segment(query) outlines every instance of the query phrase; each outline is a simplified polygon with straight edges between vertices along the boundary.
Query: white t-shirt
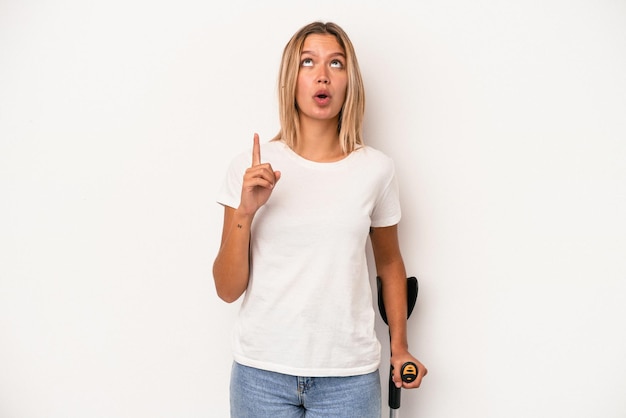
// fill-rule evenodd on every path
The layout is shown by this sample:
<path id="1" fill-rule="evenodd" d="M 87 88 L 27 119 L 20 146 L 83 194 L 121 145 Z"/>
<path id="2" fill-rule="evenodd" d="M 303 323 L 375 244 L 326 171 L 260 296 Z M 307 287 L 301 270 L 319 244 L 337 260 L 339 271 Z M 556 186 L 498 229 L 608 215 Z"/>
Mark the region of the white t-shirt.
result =
<path id="1" fill-rule="evenodd" d="M 366 244 L 370 228 L 397 225 L 401 216 L 397 185 L 392 159 L 370 147 L 362 147 L 338 162 L 319 163 L 303 159 L 280 140 L 261 144 L 261 162 L 268 162 L 282 174 L 269 200 L 256 214 L 251 228 L 251 268 L 249 281 L 233 336 L 233 353 L 235 361 L 248 366 L 298 376 L 346 376 L 364 374 L 377 370 L 380 363 L 380 345 L 374 330 L 375 315 L 366 258 Z M 244 172 L 251 164 L 251 149 L 232 161 L 218 199 L 220 204 L 235 208 L 239 206 Z"/>

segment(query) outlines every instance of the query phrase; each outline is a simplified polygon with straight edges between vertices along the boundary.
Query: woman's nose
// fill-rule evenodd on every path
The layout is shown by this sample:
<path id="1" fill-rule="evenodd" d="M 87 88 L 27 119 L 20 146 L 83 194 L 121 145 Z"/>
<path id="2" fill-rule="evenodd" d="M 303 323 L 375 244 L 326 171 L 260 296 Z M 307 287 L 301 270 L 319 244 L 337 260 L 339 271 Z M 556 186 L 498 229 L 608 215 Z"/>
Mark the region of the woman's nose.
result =
<path id="1" fill-rule="evenodd" d="M 328 84 L 330 81 L 325 71 L 322 70 L 318 76 L 317 78 L 317 82 L 319 83 Z"/>

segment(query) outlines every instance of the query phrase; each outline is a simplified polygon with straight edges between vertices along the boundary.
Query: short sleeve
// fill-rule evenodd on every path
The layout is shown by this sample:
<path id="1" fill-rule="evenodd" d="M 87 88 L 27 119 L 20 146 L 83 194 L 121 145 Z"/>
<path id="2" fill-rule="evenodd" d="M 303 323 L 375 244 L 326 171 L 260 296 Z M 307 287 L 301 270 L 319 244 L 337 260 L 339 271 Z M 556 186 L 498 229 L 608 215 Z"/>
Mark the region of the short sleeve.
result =
<path id="1" fill-rule="evenodd" d="M 393 161 L 389 160 L 388 168 L 385 172 L 385 180 L 383 188 L 377 200 L 371 215 L 371 227 L 383 227 L 395 225 L 401 220 L 401 210 L 399 196 L 399 189 L 397 180 L 395 174 L 395 170 Z"/>
<path id="2" fill-rule="evenodd" d="M 240 203 L 243 178 L 246 168 L 250 166 L 251 160 L 250 162 L 251 157 L 242 153 L 232 160 L 228 168 L 224 179 L 217 195 L 217 202 L 222 205 L 237 208 Z"/>

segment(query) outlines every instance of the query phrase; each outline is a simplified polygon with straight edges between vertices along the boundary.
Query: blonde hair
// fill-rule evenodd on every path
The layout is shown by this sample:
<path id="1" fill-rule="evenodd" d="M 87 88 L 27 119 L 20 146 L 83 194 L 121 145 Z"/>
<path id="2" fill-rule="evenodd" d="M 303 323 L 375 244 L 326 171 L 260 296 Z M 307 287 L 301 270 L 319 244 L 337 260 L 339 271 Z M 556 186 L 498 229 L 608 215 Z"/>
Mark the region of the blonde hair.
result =
<path id="1" fill-rule="evenodd" d="M 284 48 L 279 74 L 278 87 L 279 115 L 281 129 L 272 140 L 282 140 L 293 149 L 298 140 L 299 124 L 299 116 L 295 98 L 296 85 L 300 63 L 300 58 L 305 39 L 312 34 L 326 34 L 333 35 L 344 50 L 346 57 L 346 68 L 348 79 L 345 101 L 339 114 L 338 131 L 341 148 L 345 154 L 349 154 L 362 144 L 362 125 L 365 108 L 365 95 L 363 82 L 353 45 L 344 30 L 336 24 L 331 22 L 313 22 L 303 27 L 296 32 Z"/>

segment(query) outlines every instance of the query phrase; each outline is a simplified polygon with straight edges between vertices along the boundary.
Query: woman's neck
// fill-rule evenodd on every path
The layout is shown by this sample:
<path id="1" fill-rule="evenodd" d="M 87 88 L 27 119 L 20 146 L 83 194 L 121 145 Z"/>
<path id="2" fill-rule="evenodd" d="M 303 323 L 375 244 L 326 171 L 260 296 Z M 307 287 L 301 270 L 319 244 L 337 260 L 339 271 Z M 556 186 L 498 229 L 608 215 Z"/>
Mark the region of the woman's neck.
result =
<path id="1" fill-rule="evenodd" d="M 331 162 L 341 160 L 346 156 L 341 147 L 337 130 L 337 121 L 332 122 L 328 121 L 312 123 L 300 120 L 300 129 L 297 142 L 295 146 L 294 151 L 302 157 L 308 160 L 319 162 Z"/>

